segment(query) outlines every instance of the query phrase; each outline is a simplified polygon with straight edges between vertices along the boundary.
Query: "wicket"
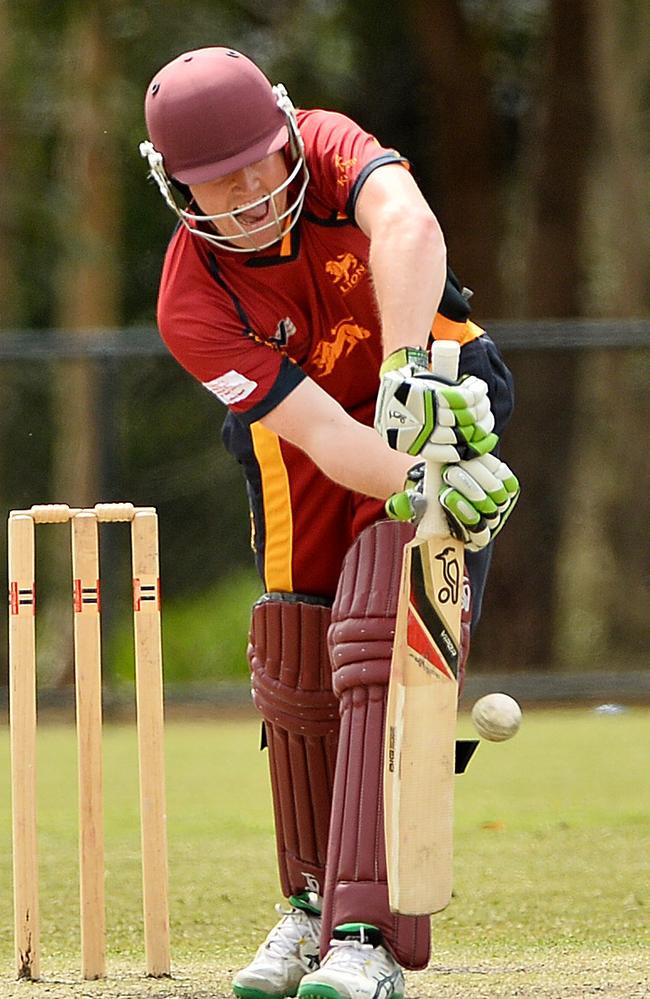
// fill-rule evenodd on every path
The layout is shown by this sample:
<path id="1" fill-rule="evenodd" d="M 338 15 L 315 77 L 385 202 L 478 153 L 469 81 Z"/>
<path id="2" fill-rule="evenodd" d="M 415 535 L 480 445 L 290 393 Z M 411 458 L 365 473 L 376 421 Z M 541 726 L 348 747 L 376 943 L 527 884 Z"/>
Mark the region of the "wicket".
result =
<path id="1" fill-rule="evenodd" d="M 158 977 L 170 975 L 170 959 L 163 728 L 163 702 L 157 513 L 153 507 L 135 507 L 129 503 L 103 503 L 89 509 L 71 508 L 64 504 L 41 505 L 10 513 L 8 525 L 10 721 L 11 737 L 15 940 L 17 977 L 38 980 L 40 973 L 39 909 L 36 814 L 36 665 L 35 524 L 71 523 L 74 630 L 75 689 L 79 787 L 79 847 L 82 972 L 84 979 L 104 978 L 106 972 L 105 933 L 102 738 L 101 615 L 98 523 L 128 521 L 131 525 L 137 725 L 138 735 L 144 928 L 147 975 Z"/>

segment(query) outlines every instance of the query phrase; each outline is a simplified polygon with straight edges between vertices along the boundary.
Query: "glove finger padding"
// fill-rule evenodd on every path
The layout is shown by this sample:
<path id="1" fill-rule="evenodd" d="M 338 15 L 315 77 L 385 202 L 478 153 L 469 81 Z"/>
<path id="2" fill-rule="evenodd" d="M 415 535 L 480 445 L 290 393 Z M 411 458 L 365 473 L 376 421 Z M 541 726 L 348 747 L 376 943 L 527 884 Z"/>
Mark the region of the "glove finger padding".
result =
<path id="1" fill-rule="evenodd" d="M 480 490 L 484 491 L 492 502 L 500 509 L 508 505 L 511 495 L 519 491 L 519 482 L 507 465 L 494 455 L 486 455 L 468 463 L 460 463 L 460 468 L 467 473 L 467 477 L 473 481 Z"/>
<path id="2" fill-rule="evenodd" d="M 487 383 L 473 375 L 463 377 L 457 385 L 445 386 L 440 384 L 438 379 L 429 375 L 416 375 L 416 377 L 426 377 L 432 380 L 438 389 L 438 399 L 440 412 L 439 423 L 444 426 L 469 426 L 485 419 L 490 410 Z"/>
<path id="3" fill-rule="evenodd" d="M 462 540 L 470 550 L 479 550 L 487 545 L 501 530 L 517 501 L 520 491 L 519 482 L 507 465 L 492 454 L 445 467 L 442 476 L 444 485 L 439 494 L 439 500 L 445 511 L 453 534 Z"/>
<path id="4" fill-rule="evenodd" d="M 395 368 L 392 354 L 383 365 L 375 416 L 375 427 L 391 448 L 415 455 L 420 455 L 438 463 L 458 462 L 491 452 L 498 442 L 498 436 L 493 433 L 494 421 L 486 383 L 475 375 L 463 376 L 459 382 L 449 382 L 412 363 Z M 396 352 L 400 358 L 404 351 Z"/>
<path id="5" fill-rule="evenodd" d="M 424 383 L 424 389 L 435 391 L 435 427 L 428 440 L 416 451 L 411 448 L 410 453 L 419 453 L 431 460 L 439 461 L 444 460 L 439 449 L 440 445 L 453 445 L 460 459 L 467 459 L 493 450 L 498 442 L 497 436 L 492 433 L 495 423 L 488 394 L 488 384 L 475 376 L 463 376 L 459 382 L 451 385 L 428 373 L 416 373 L 413 377 L 414 386 Z"/>

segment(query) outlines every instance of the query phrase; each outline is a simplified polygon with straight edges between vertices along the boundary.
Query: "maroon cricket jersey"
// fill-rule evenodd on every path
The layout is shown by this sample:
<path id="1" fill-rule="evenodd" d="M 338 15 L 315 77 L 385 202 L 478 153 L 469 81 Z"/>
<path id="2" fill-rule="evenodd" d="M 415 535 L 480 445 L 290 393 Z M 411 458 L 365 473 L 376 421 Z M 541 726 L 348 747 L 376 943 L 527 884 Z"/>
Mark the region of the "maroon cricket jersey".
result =
<path id="1" fill-rule="evenodd" d="M 341 114 L 319 110 L 297 111 L 310 178 L 300 219 L 283 240 L 260 252 L 236 253 L 214 246 L 180 226 L 173 236 L 163 266 L 157 319 L 163 340 L 177 360 L 231 411 L 223 431 L 226 445 L 244 467 L 253 516 L 257 560 L 266 588 L 333 596 L 343 556 L 359 530 L 382 514 L 383 504 L 351 493 L 328 480 L 301 451 L 280 440 L 258 423 L 308 375 L 359 421 L 372 425 L 381 358 L 380 324 L 368 266 L 369 240 L 354 222 L 354 207 L 363 182 L 375 168 L 407 162 Z M 481 332 L 462 315 L 450 331 L 441 315 L 442 335 L 467 340 Z"/>
<path id="2" fill-rule="evenodd" d="M 300 221 L 281 242 L 258 252 L 236 253 L 214 247 L 180 227 L 169 247 L 162 278 L 158 314 L 160 332 L 176 359 L 247 423 L 254 422 L 273 408 L 306 374 L 313 378 L 349 412 L 375 395 L 381 350 L 379 322 L 368 270 L 368 239 L 354 223 L 352 215 L 357 179 L 374 165 L 403 162 L 396 152 L 382 149 L 373 138 L 340 114 L 321 111 L 298 111 L 310 180 Z"/>

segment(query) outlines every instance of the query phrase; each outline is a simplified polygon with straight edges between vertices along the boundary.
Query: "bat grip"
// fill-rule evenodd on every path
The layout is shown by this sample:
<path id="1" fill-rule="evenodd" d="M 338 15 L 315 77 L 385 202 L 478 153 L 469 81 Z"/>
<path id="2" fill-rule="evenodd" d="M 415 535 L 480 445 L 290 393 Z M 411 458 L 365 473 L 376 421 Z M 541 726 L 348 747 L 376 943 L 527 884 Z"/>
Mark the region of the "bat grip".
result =
<path id="1" fill-rule="evenodd" d="M 427 501 L 426 510 L 416 529 L 416 536 L 421 539 L 433 537 L 447 537 L 450 532 L 446 517 L 438 501 L 438 494 L 441 478 L 441 465 L 435 462 L 426 461 L 423 494 Z M 431 352 L 432 363 L 431 368 L 433 374 L 441 376 L 451 381 L 456 381 L 458 376 L 460 345 L 455 341 L 434 341 Z"/>

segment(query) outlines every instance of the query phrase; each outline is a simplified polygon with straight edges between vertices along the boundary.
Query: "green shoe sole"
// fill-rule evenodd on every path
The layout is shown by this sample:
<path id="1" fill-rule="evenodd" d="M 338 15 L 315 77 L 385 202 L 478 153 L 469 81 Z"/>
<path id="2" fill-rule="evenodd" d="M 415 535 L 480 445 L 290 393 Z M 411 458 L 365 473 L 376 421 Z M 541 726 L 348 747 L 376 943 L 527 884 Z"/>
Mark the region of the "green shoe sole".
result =
<path id="1" fill-rule="evenodd" d="M 270 993 L 259 989 L 242 986 L 234 984 L 233 989 L 234 994 L 240 999 L 292 999 L 296 996 L 296 991 L 288 992 Z"/>
<path id="2" fill-rule="evenodd" d="M 303 987 L 299 987 L 298 995 L 298 999 L 347 999 L 331 986 L 324 984 L 311 984 Z"/>
<path id="3" fill-rule="evenodd" d="M 297 994 L 298 999 L 347 999 L 347 997 L 343 996 L 333 987 L 325 984 L 314 983 L 315 984 L 300 985 Z M 403 995 L 395 993 L 390 999 L 404 999 Z"/>

